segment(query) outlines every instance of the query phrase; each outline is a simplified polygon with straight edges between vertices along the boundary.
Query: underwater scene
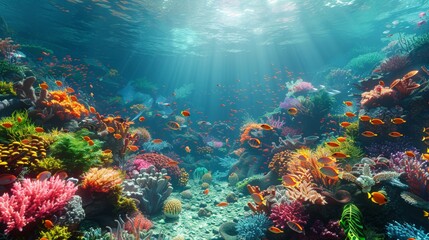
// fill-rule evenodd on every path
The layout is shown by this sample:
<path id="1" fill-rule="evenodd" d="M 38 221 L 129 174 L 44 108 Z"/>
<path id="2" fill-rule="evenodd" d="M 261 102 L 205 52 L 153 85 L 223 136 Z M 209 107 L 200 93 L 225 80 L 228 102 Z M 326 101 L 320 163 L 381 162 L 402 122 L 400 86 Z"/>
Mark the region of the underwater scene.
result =
<path id="1" fill-rule="evenodd" d="M 37 240 L 319 240 L 422 240 L 429 238 L 429 2 L 423 0 L 53 0 L 0 0 L 0 239 Z"/>

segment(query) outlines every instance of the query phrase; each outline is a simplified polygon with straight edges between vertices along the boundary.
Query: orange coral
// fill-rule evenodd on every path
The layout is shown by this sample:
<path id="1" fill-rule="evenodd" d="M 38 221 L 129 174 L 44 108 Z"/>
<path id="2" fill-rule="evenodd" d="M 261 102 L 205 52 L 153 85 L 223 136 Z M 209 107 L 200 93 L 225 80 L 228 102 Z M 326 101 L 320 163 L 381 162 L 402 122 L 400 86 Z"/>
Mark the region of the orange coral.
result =
<path id="1" fill-rule="evenodd" d="M 287 186 L 288 192 L 287 190 L 286 194 L 290 200 L 291 199 L 295 201 L 299 200 L 300 201 L 308 201 L 314 204 L 318 204 L 323 205 L 327 203 L 322 195 L 314 189 L 318 186 L 313 183 L 313 178 L 311 173 L 309 169 L 305 169 L 300 167 L 294 174 L 290 174 L 296 178 L 299 184 L 295 186 Z"/>
<path id="2" fill-rule="evenodd" d="M 91 168 L 86 174 L 85 172 L 84 178 L 82 184 L 82 189 L 87 189 L 94 192 L 101 192 L 106 193 L 111 191 L 116 186 L 122 183 L 123 179 L 122 180 L 122 175 L 120 171 L 109 168 L 100 168 L 102 169 L 95 168 Z"/>
<path id="3" fill-rule="evenodd" d="M 47 100 L 42 102 L 42 105 L 49 107 L 53 110 L 54 114 L 61 118 L 62 120 L 67 119 L 72 119 L 76 118 L 79 119 L 83 115 L 88 116 L 89 112 L 84 105 L 76 101 L 72 100 L 72 97 L 68 94 L 66 90 L 58 90 L 56 91 L 49 91 Z"/>
<path id="4" fill-rule="evenodd" d="M 249 123 L 241 127 L 242 133 L 240 137 L 240 141 L 243 145 L 243 143 L 251 138 L 250 133 L 250 131 L 255 130 L 262 130 L 261 124 L 255 123 Z"/>
<path id="5" fill-rule="evenodd" d="M 272 158 L 271 162 L 270 162 L 268 167 L 275 172 L 281 177 L 287 174 L 288 167 L 288 163 L 293 156 L 292 152 L 286 150 L 275 154 Z"/>

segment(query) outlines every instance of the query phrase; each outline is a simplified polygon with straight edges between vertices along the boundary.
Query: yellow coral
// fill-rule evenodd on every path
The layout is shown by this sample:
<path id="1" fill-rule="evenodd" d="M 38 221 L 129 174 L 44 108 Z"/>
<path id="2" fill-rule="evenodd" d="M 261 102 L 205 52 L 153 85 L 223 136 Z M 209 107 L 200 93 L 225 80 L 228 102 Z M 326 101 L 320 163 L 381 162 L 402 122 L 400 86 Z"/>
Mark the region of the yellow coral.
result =
<path id="1" fill-rule="evenodd" d="M 86 173 L 85 173 L 82 185 L 82 188 L 90 190 L 94 192 L 102 192 L 107 193 L 114 189 L 114 187 L 121 184 L 123 180 L 122 175 L 120 171 L 109 168 L 102 168 L 100 169 L 96 168 L 92 168 Z"/>

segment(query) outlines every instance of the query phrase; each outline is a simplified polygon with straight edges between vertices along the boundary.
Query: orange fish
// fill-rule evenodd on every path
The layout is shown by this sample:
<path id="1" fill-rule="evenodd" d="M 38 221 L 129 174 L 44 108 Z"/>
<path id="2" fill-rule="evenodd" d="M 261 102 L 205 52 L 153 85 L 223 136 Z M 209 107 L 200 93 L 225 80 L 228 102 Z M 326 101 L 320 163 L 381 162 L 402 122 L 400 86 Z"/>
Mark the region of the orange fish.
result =
<path id="1" fill-rule="evenodd" d="M 57 172 L 52 176 L 57 177 L 60 179 L 65 180 L 68 176 L 68 174 L 64 171 L 59 171 Z"/>
<path id="2" fill-rule="evenodd" d="M 191 152 L 191 150 L 189 146 L 186 146 L 185 149 L 186 152 L 189 153 Z"/>
<path id="3" fill-rule="evenodd" d="M 276 234 L 284 233 L 285 232 L 280 229 L 274 226 L 270 226 L 272 227 L 268 228 L 269 231 Z"/>
<path id="4" fill-rule="evenodd" d="M 70 96 L 70 98 L 71 100 L 76 102 L 77 101 L 78 101 L 77 97 L 74 95 Z"/>
<path id="5" fill-rule="evenodd" d="M 60 80 L 56 80 L 55 82 L 58 87 L 62 87 L 63 85 L 63 84 Z"/>
<path id="6" fill-rule="evenodd" d="M 304 229 L 303 228 L 300 224 L 296 223 L 297 222 L 288 221 L 287 224 L 290 229 L 298 233 L 303 233 Z"/>
<path id="7" fill-rule="evenodd" d="M 328 166 L 323 166 L 325 167 L 320 168 L 320 172 L 324 175 L 326 175 L 328 177 L 334 178 L 338 176 L 338 170 L 332 167 Z"/>
<path id="8" fill-rule="evenodd" d="M 139 120 L 140 122 L 145 121 L 145 117 L 139 117 Z"/>
<path id="9" fill-rule="evenodd" d="M 174 166 L 178 165 L 178 162 L 173 160 L 169 160 L 171 161 L 167 162 L 167 165 L 170 166 Z"/>
<path id="10" fill-rule="evenodd" d="M 365 131 L 361 133 L 363 134 L 362 135 L 365 137 L 375 137 L 379 135 L 371 131 Z"/>
<path id="11" fill-rule="evenodd" d="M 13 124 L 9 122 L 6 122 L 1 125 L 5 128 L 10 128 L 14 125 Z"/>
<path id="12" fill-rule="evenodd" d="M 256 138 L 251 138 L 248 140 L 248 144 L 253 148 L 259 148 L 261 144 L 260 140 Z"/>
<path id="13" fill-rule="evenodd" d="M 417 157 L 416 156 L 414 152 L 412 151 L 405 151 L 405 153 L 408 157 L 413 158 Z"/>
<path id="14" fill-rule="evenodd" d="M 15 182 L 16 178 L 17 180 L 16 176 L 15 176 L 11 174 L 0 174 L 0 186 L 5 185 L 11 184 L 11 183 Z"/>
<path id="15" fill-rule="evenodd" d="M 215 206 L 221 207 L 225 207 L 229 205 L 229 203 L 227 202 L 221 202 L 219 203 Z"/>
<path id="16" fill-rule="evenodd" d="M 423 153 L 421 156 L 422 160 L 424 160 L 429 161 L 429 153 Z"/>
<path id="17" fill-rule="evenodd" d="M 41 237 L 43 238 L 40 238 L 40 240 L 49 240 L 49 239 L 45 237 Z"/>
<path id="18" fill-rule="evenodd" d="M 209 191 L 209 189 L 205 189 L 203 192 L 203 194 L 208 195 Z"/>
<path id="19" fill-rule="evenodd" d="M 170 122 L 167 122 L 167 127 L 172 130 L 180 130 L 180 124 L 176 122 L 172 121 L 168 121 Z"/>
<path id="20" fill-rule="evenodd" d="M 286 175 L 282 176 L 282 184 L 287 187 L 294 187 L 298 185 L 299 183 L 296 179 L 296 178 L 290 175 Z"/>
<path id="21" fill-rule="evenodd" d="M 367 115 L 363 115 L 359 117 L 359 120 L 362 121 L 367 122 L 365 121 L 370 121 L 371 119 L 371 117 Z"/>
<path id="22" fill-rule="evenodd" d="M 190 112 L 187 110 L 183 110 L 182 112 L 181 110 L 181 115 L 185 117 L 189 117 L 190 116 Z"/>
<path id="23" fill-rule="evenodd" d="M 67 93 L 74 93 L 75 92 L 73 88 L 69 87 L 67 87 L 66 90 Z"/>
<path id="24" fill-rule="evenodd" d="M 293 107 L 291 108 L 290 108 L 287 110 L 288 114 L 294 116 L 298 113 L 298 109 Z"/>
<path id="25" fill-rule="evenodd" d="M 258 205 L 265 204 L 266 202 L 266 201 L 263 196 L 259 193 L 255 193 L 251 194 L 251 196 L 254 202 Z"/>
<path id="26" fill-rule="evenodd" d="M 351 112 L 346 112 L 344 115 L 348 117 L 352 118 L 356 116 L 357 115 Z"/>
<path id="27" fill-rule="evenodd" d="M 42 171 L 44 172 L 40 172 L 36 177 L 37 180 L 42 181 L 49 179 L 51 176 L 51 172 L 47 171 Z"/>
<path id="28" fill-rule="evenodd" d="M 302 161 L 307 161 L 308 159 L 309 158 L 305 155 L 302 154 L 298 156 L 298 159 Z"/>
<path id="29" fill-rule="evenodd" d="M 90 112 L 94 114 L 96 113 L 96 109 L 94 107 L 90 106 L 89 109 Z"/>
<path id="30" fill-rule="evenodd" d="M 339 137 L 338 136 L 337 141 L 341 142 L 345 142 L 346 141 L 346 137 Z"/>
<path id="31" fill-rule="evenodd" d="M 94 144 L 93 140 L 88 140 L 87 142 L 89 146 L 93 146 Z"/>
<path id="32" fill-rule="evenodd" d="M 106 130 L 110 133 L 114 133 L 115 131 L 116 130 L 112 127 L 107 127 Z"/>
<path id="33" fill-rule="evenodd" d="M 403 79 L 408 79 L 416 75 L 419 71 L 418 70 L 414 70 L 409 72 L 403 76 Z"/>
<path id="34" fill-rule="evenodd" d="M 372 119 L 371 118 L 370 123 L 373 125 L 381 125 L 385 123 L 385 122 L 380 119 L 376 118 Z"/>
<path id="35" fill-rule="evenodd" d="M 53 222 L 49 220 L 44 220 L 44 227 L 48 229 L 52 229 L 54 226 Z"/>
<path id="36" fill-rule="evenodd" d="M 44 132 L 44 129 L 41 127 L 36 127 L 35 130 L 36 132 L 40 133 Z"/>
<path id="37" fill-rule="evenodd" d="M 343 103 L 347 106 L 349 107 L 353 105 L 354 104 L 350 101 L 344 101 Z"/>
<path id="38" fill-rule="evenodd" d="M 161 139 L 154 139 L 153 138 L 152 143 L 159 144 L 163 142 L 163 140 Z"/>
<path id="39" fill-rule="evenodd" d="M 48 90 L 49 87 L 47 83 L 45 82 L 44 82 L 40 84 L 39 83 L 39 87 L 44 90 Z"/>
<path id="40" fill-rule="evenodd" d="M 402 137 L 404 135 L 398 132 L 394 131 L 395 132 L 391 132 L 388 134 L 390 137 L 394 137 L 394 138 L 398 137 Z"/>
<path id="41" fill-rule="evenodd" d="M 22 142 L 21 143 L 25 144 L 29 144 L 31 141 L 28 139 L 24 139 L 20 141 Z"/>
<path id="42" fill-rule="evenodd" d="M 22 122 L 22 118 L 18 116 L 17 118 L 17 122 L 20 123 Z"/>
<path id="43" fill-rule="evenodd" d="M 391 122 L 394 124 L 402 124 L 406 122 L 407 121 L 401 118 L 393 118 L 392 120 L 391 118 Z"/>
<path id="44" fill-rule="evenodd" d="M 136 151 L 140 148 L 139 147 L 134 145 L 129 145 L 127 148 L 131 151 L 135 152 Z"/>
<path id="45" fill-rule="evenodd" d="M 352 124 L 349 122 L 341 122 L 340 125 L 341 127 L 345 128 L 350 126 Z"/>
<path id="46" fill-rule="evenodd" d="M 325 156 L 326 157 L 322 157 L 317 160 L 319 163 L 324 164 L 328 164 L 336 161 L 335 160 L 334 158 Z"/>
<path id="47" fill-rule="evenodd" d="M 112 153 L 112 150 L 108 149 L 107 149 L 103 151 L 103 153 L 108 154 Z"/>
<path id="48" fill-rule="evenodd" d="M 383 205 L 387 203 L 387 199 L 385 195 L 384 194 L 380 192 L 376 192 L 370 193 L 368 191 L 367 196 L 368 194 L 368 199 L 371 199 L 371 201 L 379 205 Z"/>
<path id="49" fill-rule="evenodd" d="M 86 141 L 90 141 L 92 139 L 88 136 L 84 136 L 83 139 Z"/>
<path id="50" fill-rule="evenodd" d="M 260 127 L 265 130 L 273 130 L 273 127 L 271 125 L 267 124 L 261 124 Z"/>
<path id="51" fill-rule="evenodd" d="M 113 133 L 114 138 L 118 140 L 120 140 L 122 138 L 121 134 L 115 133 L 114 135 Z"/>
<path id="52" fill-rule="evenodd" d="M 326 146 L 327 145 L 330 147 L 339 147 L 340 145 L 338 143 L 334 142 L 326 142 Z"/>
<path id="53" fill-rule="evenodd" d="M 384 87 L 385 85 L 384 81 L 382 80 L 380 80 L 379 83 L 379 85 Z"/>
<path id="54" fill-rule="evenodd" d="M 338 159 L 342 159 L 350 157 L 350 156 L 345 154 L 341 152 L 334 152 L 331 156 Z"/>

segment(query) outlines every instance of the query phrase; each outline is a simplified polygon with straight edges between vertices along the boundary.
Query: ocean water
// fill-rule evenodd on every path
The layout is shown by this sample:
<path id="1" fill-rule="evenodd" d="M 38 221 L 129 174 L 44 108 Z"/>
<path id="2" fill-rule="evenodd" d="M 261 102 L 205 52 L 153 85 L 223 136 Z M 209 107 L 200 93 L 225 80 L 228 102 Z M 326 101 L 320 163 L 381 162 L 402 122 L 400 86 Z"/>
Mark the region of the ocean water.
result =
<path id="1" fill-rule="evenodd" d="M 0 231 L 5 239 L 351 239 L 429 239 L 429 67 L 429 1 L 382 0 L 376 1 L 352 0 L 82 0 L 0 0 Z"/>

